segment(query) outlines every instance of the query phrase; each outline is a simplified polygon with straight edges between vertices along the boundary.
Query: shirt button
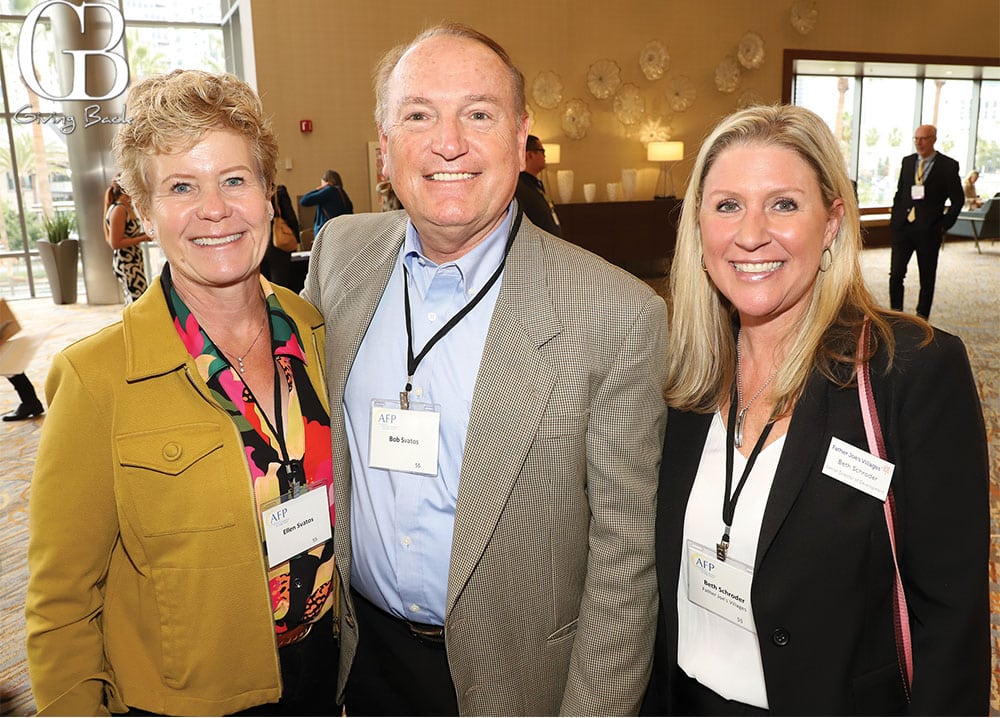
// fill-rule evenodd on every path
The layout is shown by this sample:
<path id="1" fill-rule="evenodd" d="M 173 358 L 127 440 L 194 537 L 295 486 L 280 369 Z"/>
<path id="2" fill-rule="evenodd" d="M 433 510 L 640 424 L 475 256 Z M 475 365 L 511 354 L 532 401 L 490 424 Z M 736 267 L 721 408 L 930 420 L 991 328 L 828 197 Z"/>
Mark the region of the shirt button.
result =
<path id="1" fill-rule="evenodd" d="M 428 322 L 429 321 L 433 322 L 437 320 L 437 314 L 434 312 L 429 312 L 427 315 Z"/>
<path id="2" fill-rule="evenodd" d="M 301 589 L 303 585 L 303 581 L 302 579 L 297 577 L 293 580 L 293 584 L 294 588 L 299 589 Z"/>
<path id="3" fill-rule="evenodd" d="M 413 613 L 420 613 L 420 607 L 416 604 L 412 604 L 409 606 L 409 610 Z"/>
<path id="4" fill-rule="evenodd" d="M 772 633 L 771 639 L 774 644 L 780 647 L 785 646 L 789 643 L 790 635 L 787 630 L 780 628 L 776 628 Z"/>
<path id="5" fill-rule="evenodd" d="M 423 396 L 423 391 L 421 387 L 415 387 L 413 390 L 414 395 L 419 398 Z"/>
<path id="6" fill-rule="evenodd" d="M 412 542 L 410 537 L 406 536 L 404 536 L 401 542 L 404 547 L 408 547 L 410 546 Z"/>

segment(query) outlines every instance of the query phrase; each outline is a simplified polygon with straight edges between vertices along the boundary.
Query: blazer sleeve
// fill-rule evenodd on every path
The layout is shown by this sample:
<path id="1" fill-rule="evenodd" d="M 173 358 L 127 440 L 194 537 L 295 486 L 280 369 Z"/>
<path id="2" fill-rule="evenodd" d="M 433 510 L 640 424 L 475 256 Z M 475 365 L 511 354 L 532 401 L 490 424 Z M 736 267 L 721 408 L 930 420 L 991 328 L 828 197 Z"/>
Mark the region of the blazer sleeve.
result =
<path id="1" fill-rule="evenodd" d="M 62 354 L 56 356 L 45 387 L 50 407 L 42 433 L 32 483 L 28 561 L 30 575 L 26 599 L 27 655 L 31 685 L 40 715 L 109 715 L 104 692 L 115 695 L 114 677 L 105 658 L 101 616 L 104 600 L 104 586 L 112 550 L 119 534 L 113 480 L 110 420 L 105 411 L 107 397 L 93 394 L 67 358 Z M 125 708 L 117 701 L 112 707 Z"/>
<path id="2" fill-rule="evenodd" d="M 947 189 L 947 194 L 950 201 L 950 206 L 944 216 L 941 227 L 943 232 L 947 232 L 956 222 L 959 214 L 964 209 L 965 194 L 961 179 L 959 175 L 957 163 L 949 162 L 949 168 L 945 177 Z"/>
<path id="3" fill-rule="evenodd" d="M 912 203 L 911 194 L 911 187 L 913 183 L 913 170 L 908 168 L 909 157 L 904 157 L 901 163 L 896 190 L 891 211 L 890 226 L 897 229 L 905 226 L 907 213 Z"/>
<path id="4" fill-rule="evenodd" d="M 637 713 L 649 678 L 657 612 L 657 597 L 654 552 L 655 499 L 666 412 L 662 391 L 665 369 L 666 337 L 666 310 L 662 298 L 651 295 L 617 351 L 614 362 L 593 399 L 587 437 L 587 488 L 592 517 L 589 532 L 589 558 L 577 633 L 570 661 L 570 669 L 560 711 L 562 715 L 624 715 Z"/>
<path id="5" fill-rule="evenodd" d="M 985 428 L 976 386 L 964 346 L 958 338 L 938 331 L 933 342 L 912 352 L 902 351 L 892 372 L 897 375 L 897 400 L 893 402 L 893 429 L 887 439 L 893 447 L 894 475 L 900 567 L 909 609 L 913 643 L 914 675 L 910 713 L 920 715 L 983 715 L 988 709 L 991 664 L 988 592 L 988 569 L 990 538 L 989 509 L 989 471 Z"/>

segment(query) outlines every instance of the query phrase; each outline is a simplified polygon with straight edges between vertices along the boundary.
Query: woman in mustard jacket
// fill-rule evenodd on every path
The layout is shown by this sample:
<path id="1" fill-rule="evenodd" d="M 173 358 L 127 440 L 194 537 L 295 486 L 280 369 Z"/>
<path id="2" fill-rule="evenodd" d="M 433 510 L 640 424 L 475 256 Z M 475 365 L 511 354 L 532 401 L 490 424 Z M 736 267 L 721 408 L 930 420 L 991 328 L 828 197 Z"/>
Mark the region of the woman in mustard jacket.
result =
<path id="1" fill-rule="evenodd" d="M 131 124 L 124 126 L 114 145 L 123 180 L 150 236 L 158 239 L 169 262 L 160 277 L 117 323 L 73 345 L 56 357 L 46 386 L 50 409 L 43 431 L 32 487 L 27 614 L 29 672 L 39 714 L 97 715 L 111 713 L 337 715 L 332 682 L 338 659 L 335 617 L 338 595 L 331 539 L 334 516 L 328 411 L 321 364 L 324 330 L 319 312 L 295 295 L 260 278 L 259 265 L 269 240 L 270 206 L 277 146 L 256 94 L 236 77 L 180 70 L 138 82 L 128 96 Z"/>

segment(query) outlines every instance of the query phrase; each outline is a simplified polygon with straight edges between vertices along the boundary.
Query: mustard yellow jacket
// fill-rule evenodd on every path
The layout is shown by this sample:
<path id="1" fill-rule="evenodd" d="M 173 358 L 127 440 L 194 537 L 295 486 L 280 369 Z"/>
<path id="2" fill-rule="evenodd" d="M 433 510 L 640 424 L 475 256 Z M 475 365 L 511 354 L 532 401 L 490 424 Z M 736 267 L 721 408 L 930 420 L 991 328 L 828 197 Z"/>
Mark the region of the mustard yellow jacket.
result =
<path id="1" fill-rule="evenodd" d="M 222 715 L 279 699 L 282 689 L 266 569 L 249 472 L 241 438 L 231 418 L 216 405 L 173 327 L 160 282 L 154 282 L 142 297 L 124 310 L 122 321 L 70 346 L 55 358 L 45 387 L 50 408 L 42 432 L 30 499 L 29 580 L 26 607 L 28 665 L 33 692 L 41 715 L 93 715 L 124 711 L 127 705 L 162 714 Z M 310 305 L 286 289 L 274 287 L 282 306 L 299 328 L 312 382 L 325 405 L 322 361 L 325 332 L 320 314 Z"/>

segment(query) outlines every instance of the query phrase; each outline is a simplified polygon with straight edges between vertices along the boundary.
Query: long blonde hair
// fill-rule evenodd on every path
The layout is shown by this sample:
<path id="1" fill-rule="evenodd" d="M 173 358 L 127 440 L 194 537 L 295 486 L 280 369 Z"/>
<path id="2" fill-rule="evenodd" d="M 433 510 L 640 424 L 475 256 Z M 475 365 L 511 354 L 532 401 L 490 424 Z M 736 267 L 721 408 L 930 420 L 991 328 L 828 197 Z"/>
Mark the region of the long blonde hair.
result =
<path id="1" fill-rule="evenodd" d="M 668 353 L 665 395 L 670 407 L 699 412 L 715 411 L 729 389 L 735 370 L 735 309 L 702 269 L 703 249 L 698 219 L 706 175 L 722 152 L 733 146 L 758 145 L 781 147 L 795 152 L 814 170 L 827 211 L 838 197 L 844 203 L 844 217 L 830 247 L 832 261 L 826 271 L 818 271 L 809 305 L 790 339 L 783 362 L 772 385 L 771 396 L 778 416 L 790 413 L 814 369 L 839 385 L 853 382 L 857 338 L 865 316 L 872 320 L 874 342 L 867 357 L 881 341 L 888 347 L 890 364 L 895 345 L 886 312 L 880 309 L 865 284 L 860 263 L 862 242 L 857 201 L 838 146 L 825 122 L 809 110 L 795 106 L 756 106 L 735 113 L 723 119 L 702 144 L 684 200 L 670 277 L 671 338 Z"/>

